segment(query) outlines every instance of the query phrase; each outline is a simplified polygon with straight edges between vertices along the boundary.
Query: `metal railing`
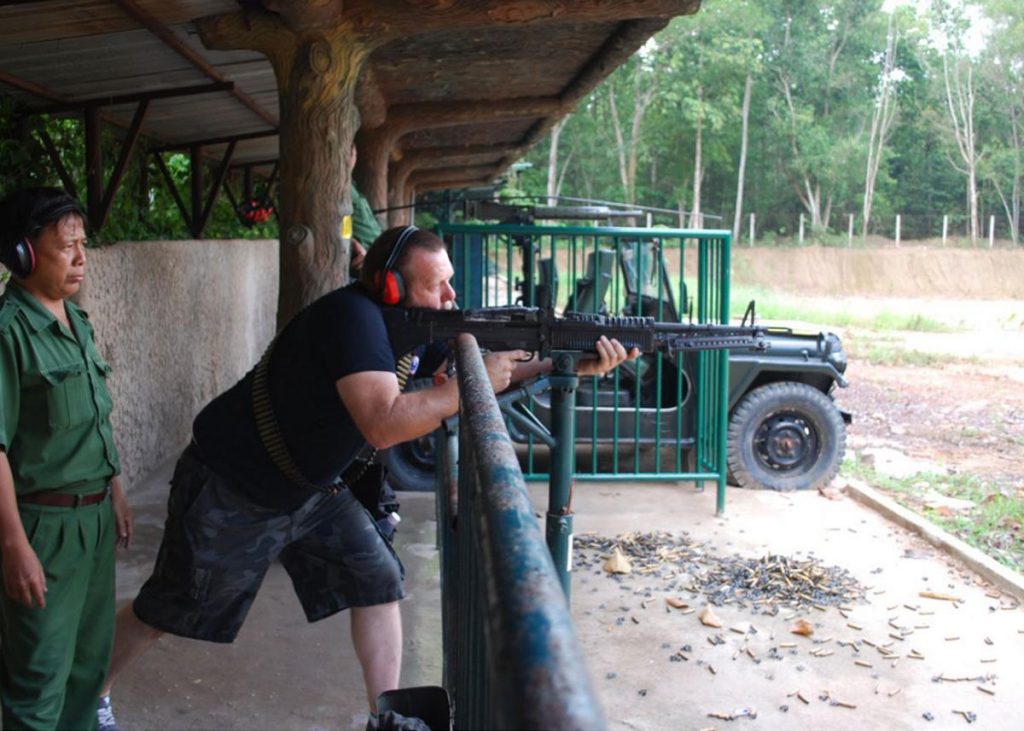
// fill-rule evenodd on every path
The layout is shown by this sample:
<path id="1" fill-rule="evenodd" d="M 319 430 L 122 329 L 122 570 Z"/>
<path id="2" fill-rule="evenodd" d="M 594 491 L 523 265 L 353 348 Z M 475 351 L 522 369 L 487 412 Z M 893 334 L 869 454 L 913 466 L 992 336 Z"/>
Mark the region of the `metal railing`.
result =
<path id="1" fill-rule="evenodd" d="M 461 224 L 442 224 L 437 229 L 450 245 L 456 272 L 454 283 L 463 308 L 517 304 L 587 312 L 653 316 L 659 320 L 728 323 L 729 281 L 731 234 L 727 231 L 651 228 Z M 728 382 L 728 358 L 725 350 L 684 354 L 645 357 L 639 365 L 619 368 L 608 380 L 585 379 L 577 387 L 574 430 L 578 455 L 574 476 L 589 480 L 718 480 L 718 511 L 724 510 Z M 540 394 L 528 397 L 508 411 L 510 430 L 515 441 L 525 444 L 524 470 L 528 479 L 548 479 L 548 471 L 535 447 L 547 444 L 554 406 L 551 396 Z"/>
<path id="2" fill-rule="evenodd" d="M 457 340 L 456 354 L 461 403 L 457 431 L 454 418 L 441 429 L 438 439 L 438 524 L 441 559 L 444 647 L 444 684 L 454 698 L 456 729 L 603 729 L 606 725 L 589 681 L 564 594 L 529 497 L 520 467 L 475 341 L 465 334 Z"/>

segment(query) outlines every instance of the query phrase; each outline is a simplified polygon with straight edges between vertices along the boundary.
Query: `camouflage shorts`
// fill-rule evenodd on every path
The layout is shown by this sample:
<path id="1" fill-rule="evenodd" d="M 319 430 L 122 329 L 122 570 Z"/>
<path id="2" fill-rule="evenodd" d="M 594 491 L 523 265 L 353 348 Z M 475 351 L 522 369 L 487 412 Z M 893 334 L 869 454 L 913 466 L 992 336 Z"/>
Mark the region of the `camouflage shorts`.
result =
<path id="1" fill-rule="evenodd" d="M 310 623 L 349 607 L 371 606 L 396 601 L 404 596 L 402 585 L 405 570 L 369 514 L 347 490 L 335 496 L 316 495 L 291 514 L 254 504 L 233 489 L 230 483 L 199 460 L 190 446 L 178 461 L 172 481 L 164 534 L 153 572 L 133 605 L 140 620 L 157 629 L 190 638 L 219 642 L 234 641 L 271 562 L 280 557 Z"/>

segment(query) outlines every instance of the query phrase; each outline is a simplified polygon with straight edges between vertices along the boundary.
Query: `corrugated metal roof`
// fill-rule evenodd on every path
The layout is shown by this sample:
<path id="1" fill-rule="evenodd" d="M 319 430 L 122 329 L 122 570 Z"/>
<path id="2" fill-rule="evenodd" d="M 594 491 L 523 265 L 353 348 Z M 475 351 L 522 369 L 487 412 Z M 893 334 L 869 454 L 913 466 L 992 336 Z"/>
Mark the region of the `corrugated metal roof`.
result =
<path id="1" fill-rule="evenodd" d="M 235 84 L 234 90 L 153 100 L 143 127 L 144 135 L 165 145 L 272 130 L 278 115 L 277 84 L 271 65 L 261 54 L 251 51 L 215 51 L 204 48 L 193 21 L 204 16 L 235 12 L 241 5 L 231 0 L 0 0 L 0 80 L 7 79 L 6 92 L 30 109 L 44 109 L 55 100 L 81 100 L 210 84 L 217 76 Z M 382 99 L 385 105 L 559 97 L 574 102 L 622 60 L 620 52 L 611 67 L 601 68 L 599 59 L 618 43 L 629 54 L 666 21 L 656 21 L 622 37 L 623 22 L 581 22 L 578 17 L 573 23 L 503 24 L 451 32 L 432 31 L 390 42 L 374 51 L 367 66 L 379 90 L 368 98 Z M 545 117 L 419 129 L 401 138 L 399 146 L 410 149 L 471 145 L 503 146 L 536 142 L 537 131 L 568 112 L 564 108 Z M 279 154 L 276 136 L 239 142 L 234 157 L 235 164 L 273 159 Z M 198 65 L 162 40 L 153 28 L 142 25 L 131 5 L 150 15 L 201 61 Z M 103 108 L 105 118 L 127 127 L 135 110 L 132 103 Z M 678 14 L 696 9 L 700 0 L 678 0 Z M 20 81 L 33 91 L 12 87 L 11 76 Z M 224 145 L 210 145 L 208 154 L 219 155 Z M 207 63 L 212 74 L 200 67 Z"/>

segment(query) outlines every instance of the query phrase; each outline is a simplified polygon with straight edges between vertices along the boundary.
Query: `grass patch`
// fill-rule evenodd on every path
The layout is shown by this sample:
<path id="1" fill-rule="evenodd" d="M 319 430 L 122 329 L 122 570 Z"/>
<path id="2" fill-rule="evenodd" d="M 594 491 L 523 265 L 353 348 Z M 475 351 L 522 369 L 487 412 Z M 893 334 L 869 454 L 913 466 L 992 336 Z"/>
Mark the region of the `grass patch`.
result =
<path id="1" fill-rule="evenodd" d="M 875 314 L 858 315 L 844 310 L 814 309 L 794 298 L 760 287 L 734 287 L 730 301 L 730 313 L 741 314 L 751 299 L 755 300 L 759 317 L 770 320 L 792 320 L 817 323 L 823 326 L 840 327 L 857 327 L 879 331 L 944 332 L 955 332 L 959 329 L 918 313 L 894 313 L 886 310 Z"/>
<path id="2" fill-rule="evenodd" d="M 907 348 L 898 336 L 894 337 L 883 332 L 873 336 L 857 332 L 847 332 L 843 339 L 844 346 L 850 358 L 881 366 L 929 367 L 935 368 L 950 364 L 981 363 L 977 355 L 961 355 L 923 351 Z"/>
<path id="3" fill-rule="evenodd" d="M 1017 571 L 1024 570 L 1024 499 L 1004 494 L 994 486 L 972 475 L 954 474 L 918 473 L 901 479 L 879 473 L 874 467 L 849 456 L 843 463 L 841 473 L 846 476 L 857 478 L 887 493 L 903 506 L 915 511 L 1005 565 Z M 974 506 L 968 510 L 956 511 L 941 507 L 932 508 L 925 505 L 925 494 L 931 492 L 973 502 Z"/>

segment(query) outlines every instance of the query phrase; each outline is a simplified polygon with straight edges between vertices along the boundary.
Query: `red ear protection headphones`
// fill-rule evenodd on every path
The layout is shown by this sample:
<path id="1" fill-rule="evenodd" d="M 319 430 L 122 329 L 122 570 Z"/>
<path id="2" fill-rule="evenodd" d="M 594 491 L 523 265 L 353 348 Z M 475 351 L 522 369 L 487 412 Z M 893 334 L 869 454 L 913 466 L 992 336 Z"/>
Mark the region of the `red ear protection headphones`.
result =
<path id="1" fill-rule="evenodd" d="M 14 275 L 24 278 L 32 274 L 35 268 L 36 262 L 34 250 L 30 241 L 28 238 L 22 238 L 5 252 L 2 261 Z"/>
<path id="2" fill-rule="evenodd" d="M 376 274 L 374 281 L 380 302 L 386 305 L 399 305 L 404 301 L 406 294 L 404 282 L 399 271 L 395 268 L 403 248 L 407 242 L 419 229 L 415 226 L 404 227 L 390 253 L 382 271 Z"/>

